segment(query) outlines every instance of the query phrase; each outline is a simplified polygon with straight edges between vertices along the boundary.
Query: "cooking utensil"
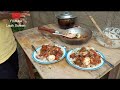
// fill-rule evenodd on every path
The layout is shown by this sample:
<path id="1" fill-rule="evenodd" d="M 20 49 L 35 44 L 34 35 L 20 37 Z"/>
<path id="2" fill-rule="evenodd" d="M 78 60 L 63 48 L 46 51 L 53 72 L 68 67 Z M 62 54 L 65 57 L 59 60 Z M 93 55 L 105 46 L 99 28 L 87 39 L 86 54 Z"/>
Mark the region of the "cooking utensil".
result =
<path id="1" fill-rule="evenodd" d="M 97 31 L 98 29 L 100 33 L 104 36 L 104 35 L 101 29 L 93 18 L 92 16 L 89 16 L 91 20 L 97 29 Z"/>
<path id="2" fill-rule="evenodd" d="M 37 54 L 36 48 L 32 45 L 30 46 L 32 47 L 34 51 L 36 51 Z"/>
<path id="3" fill-rule="evenodd" d="M 79 34 L 82 36 L 87 36 L 84 38 L 69 38 L 60 36 L 59 39 L 64 42 L 71 45 L 79 45 L 87 42 L 91 39 L 92 35 L 92 31 L 85 28 L 79 27 L 80 28 L 76 27 L 75 28 L 71 28 L 64 31 L 64 33 L 68 33 Z"/>
<path id="4" fill-rule="evenodd" d="M 114 65 L 113 65 L 105 59 L 106 58 L 101 57 L 104 61 L 104 62 L 110 66 L 110 67 L 114 68 Z M 99 53 L 97 50 L 95 51 Z"/>
<path id="5" fill-rule="evenodd" d="M 52 33 L 52 34 L 61 36 L 69 38 L 74 38 L 76 36 L 70 37 L 60 33 Z"/>
<path id="6" fill-rule="evenodd" d="M 44 32 L 45 31 L 49 33 L 53 33 L 57 32 L 53 29 L 48 28 L 39 26 L 38 29 L 39 31 L 43 31 Z"/>
<path id="7" fill-rule="evenodd" d="M 74 45 L 79 44 L 85 43 L 91 39 L 92 35 L 92 31 L 84 28 L 78 27 L 80 28 L 77 27 L 73 27 L 75 28 L 71 28 L 63 31 L 65 33 L 79 34 L 82 36 L 87 36 L 84 38 L 69 38 L 62 35 L 57 35 L 55 36 L 58 36 L 59 39 L 64 42 L 68 44 Z M 42 27 L 38 27 L 38 31 L 39 30 L 43 32 L 45 31 L 49 32 L 49 34 L 55 35 L 55 34 L 52 33 L 59 33 L 60 34 L 60 32 L 57 32 L 59 31 L 53 29 L 49 29 L 44 27 L 40 28 Z"/>
<path id="8" fill-rule="evenodd" d="M 65 12 L 57 16 L 59 26 L 61 27 L 59 28 L 66 29 L 73 28 L 74 24 L 75 26 L 76 19 L 77 17 L 71 14 L 69 13 L 71 12 L 66 11 Z"/>
<path id="9" fill-rule="evenodd" d="M 98 43 L 103 46 L 109 48 L 120 48 L 120 38 L 119 40 L 120 36 L 120 29 L 119 28 L 111 27 L 105 27 L 107 28 L 103 29 L 103 31 L 106 35 L 107 36 L 111 39 L 112 43 L 111 45 L 106 43 L 106 42 L 102 36 L 97 32 L 94 31 L 95 36 Z M 117 30 L 119 31 L 116 31 Z"/>
<path id="10" fill-rule="evenodd" d="M 44 27 L 38 27 L 39 30 L 41 30 L 49 32 L 51 34 L 64 37 L 69 38 L 70 38 L 70 39 L 75 37 L 75 35 L 74 35 L 71 37 L 70 37 L 67 35 L 60 33 L 60 32 L 53 29 L 51 29 Z"/>
<path id="11" fill-rule="evenodd" d="M 109 62 L 103 58 L 102 58 L 105 62 L 106 63 L 111 67 L 114 68 L 114 65 L 113 65 Z"/>
<path id="12" fill-rule="evenodd" d="M 106 42 L 106 43 L 111 45 L 112 43 L 111 39 L 106 36 L 102 31 L 96 22 L 93 18 L 94 17 L 90 16 L 89 17 L 97 29 L 101 34 L 103 37 L 103 38 Z"/>

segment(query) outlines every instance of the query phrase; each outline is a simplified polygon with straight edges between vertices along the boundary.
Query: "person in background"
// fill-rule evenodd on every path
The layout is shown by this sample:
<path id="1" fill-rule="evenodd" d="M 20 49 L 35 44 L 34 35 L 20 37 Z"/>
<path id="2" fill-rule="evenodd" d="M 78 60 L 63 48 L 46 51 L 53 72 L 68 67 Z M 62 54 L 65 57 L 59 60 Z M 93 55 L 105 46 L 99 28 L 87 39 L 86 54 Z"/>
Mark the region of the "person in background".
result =
<path id="1" fill-rule="evenodd" d="M 9 27 L 5 26 L 10 24 L 9 20 L 12 19 L 13 19 L 12 10 L 11 12 L 7 12 L 7 11 L 5 12 L 0 12 L 0 79 L 18 79 L 18 73 L 19 69 L 18 58 L 17 48 L 17 44 L 13 35 L 13 33 L 11 27 Z M 25 19 L 26 16 L 30 16 L 29 12 L 20 12 L 20 16 L 19 20 L 20 19 L 24 25 L 25 24 L 27 23 Z M 15 15 L 14 16 L 15 18 Z"/>

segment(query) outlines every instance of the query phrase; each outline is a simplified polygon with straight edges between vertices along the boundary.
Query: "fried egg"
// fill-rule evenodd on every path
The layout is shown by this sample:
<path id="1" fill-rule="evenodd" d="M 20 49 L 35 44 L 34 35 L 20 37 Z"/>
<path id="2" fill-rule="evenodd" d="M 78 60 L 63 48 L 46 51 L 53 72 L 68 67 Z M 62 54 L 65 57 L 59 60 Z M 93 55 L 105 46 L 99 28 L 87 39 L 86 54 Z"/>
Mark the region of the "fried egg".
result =
<path id="1" fill-rule="evenodd" d="M 50 55 L 46 58 L 50 61 L 56 60 L 55 59 L 55 55 Z"/>
<path id="2" fill-rule="evenodd" d="M 90 58 L 88 57 L 86 57 L 83 62 L 84 65 L 89 65 L 90 63 Z"/>

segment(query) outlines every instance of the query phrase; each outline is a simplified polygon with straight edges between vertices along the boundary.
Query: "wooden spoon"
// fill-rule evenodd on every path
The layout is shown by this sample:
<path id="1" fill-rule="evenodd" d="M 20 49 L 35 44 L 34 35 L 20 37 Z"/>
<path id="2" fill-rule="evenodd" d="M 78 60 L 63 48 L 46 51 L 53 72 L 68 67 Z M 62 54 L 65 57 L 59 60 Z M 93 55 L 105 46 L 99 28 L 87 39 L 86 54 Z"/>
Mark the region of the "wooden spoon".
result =
<path id="1" fill-rule="evenodd" d="M 95 20 L 94 20 L 92 16 L 89 16 L 89 17 L 97 29 L 101 34 L 102 35 L 104 40 L 105 40 L 105 42 L 111 45 L 112 43 L 111 39 L 104 34 L 101 29 L 97 24 Z"/>

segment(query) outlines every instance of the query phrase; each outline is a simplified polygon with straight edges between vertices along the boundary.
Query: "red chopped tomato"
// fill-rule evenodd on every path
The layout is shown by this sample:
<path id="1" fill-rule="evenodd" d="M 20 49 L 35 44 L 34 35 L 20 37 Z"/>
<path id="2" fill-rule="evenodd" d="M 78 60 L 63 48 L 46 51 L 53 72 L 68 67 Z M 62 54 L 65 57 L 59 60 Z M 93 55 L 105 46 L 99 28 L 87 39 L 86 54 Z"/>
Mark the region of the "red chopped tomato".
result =
<path id="1" fill-rule="evenodd" d="M 56 56 L 55 59 L 56 60 L 58 60 L 60 58 Z"/>
<path id="2" fill-rule="evenodd" d="M 47 53 L 42 56 L 47 57 L 49 56 L 49 55 Z"/>
<path id="3" fill-rule="evenodd" d="M 73 58 L 71 59 L 75 58 L 75 53 L 74 53 L 70 55 L 70 58 Z"/>

